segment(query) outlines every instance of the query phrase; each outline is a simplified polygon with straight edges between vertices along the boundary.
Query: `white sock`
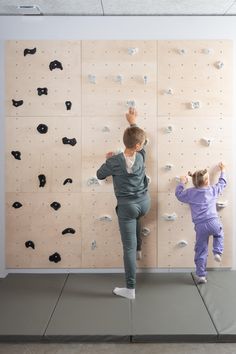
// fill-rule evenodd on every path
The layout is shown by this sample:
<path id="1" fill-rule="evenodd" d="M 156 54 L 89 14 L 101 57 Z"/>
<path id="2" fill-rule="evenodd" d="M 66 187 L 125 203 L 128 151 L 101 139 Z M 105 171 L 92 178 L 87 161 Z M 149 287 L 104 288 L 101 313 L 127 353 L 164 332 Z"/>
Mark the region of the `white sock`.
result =
<path id="1" fill-rule="evenodd" d="M 140 250 L 138 251 L 136 251 L 136 260 L 141 260 L 142 258 L 142 251 Z"/>
<path id="2" fill-rule="evenodd" d="M 113 293 L 116 295 L 129 299 L 135 299 L 135 289 L 123 288 L 116 287 L 115 289 L 114 287 Z"/>
<path id="3" fill-rule="evenodd" d="M 195 278 L 198 284 L 202 284 L 207 283 L 207 280 L 205 276 L 200 276 L 202 277 L 195 275 Z"/>
<path id="4" fill-rule="evenodd" d="M 218 262 L 221 262 L 221 255 L 217 253 L 214 255 L 214 260 Z"/>

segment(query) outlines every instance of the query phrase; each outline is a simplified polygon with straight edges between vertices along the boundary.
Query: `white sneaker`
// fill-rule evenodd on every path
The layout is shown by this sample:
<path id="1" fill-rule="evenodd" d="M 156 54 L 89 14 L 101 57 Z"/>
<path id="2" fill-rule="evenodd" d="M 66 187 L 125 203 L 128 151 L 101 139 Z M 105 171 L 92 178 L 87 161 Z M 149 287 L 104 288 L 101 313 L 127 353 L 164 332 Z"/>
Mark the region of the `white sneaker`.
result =
<path id="1" fill-rule="evenodd" d="M 135 299 L 135 289 L 121 288 L 120 288 L 117 287 L 113 289 L 113 294 L 126 298 L 131 300 Z"/>
<path id="2" fill-rule="evenodd" d="M 141 251 L 136 251 L 136 260 L 141 260 L 142 258 L 142 251 L 140 250 Z"/>
<path id="3" fill-rule="evenodd" d="M 214 255 L 214 260 L 217 262 L 221 262 L 221 255 L 217 253 Z"/>
<path id="4" fill-rule="evenodd" d="M 195 277 L 197 284 L 202 284 L 207 283 L 207 281 L 206 277 L 202 276 L 202 277 L 195 275 Z"/>

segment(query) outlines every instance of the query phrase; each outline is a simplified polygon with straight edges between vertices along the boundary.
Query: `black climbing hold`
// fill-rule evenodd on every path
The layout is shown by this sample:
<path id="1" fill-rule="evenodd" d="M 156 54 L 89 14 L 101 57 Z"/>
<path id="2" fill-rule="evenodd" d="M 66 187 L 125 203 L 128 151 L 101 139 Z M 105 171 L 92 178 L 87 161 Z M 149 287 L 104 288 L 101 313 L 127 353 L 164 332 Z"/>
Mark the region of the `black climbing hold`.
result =
<path id="1" fill-rule="evenodd" d="M 37 128 L 38 132 L 41 134 L 46 134 L 48 130 L 48 129 L 47 125 L 43 124 L 39 124 Z"/>
<path id="2" fill-rule="evenodd" d="M 25 244 L 26 248 L 32 247 L 30 248 L 35 249 L 35 245 L 33 241 L 29 240 L 30 241 L 26 241 Z"/>
<path id="3" fill-rule="evenodd" d="M 43 95 L 47 95 L 48 94 L 48 90 L 45 86 L 45 88 L 37 88 L 38 94 L 39 96 Z"/>
<path id="4" fill-rule="evenodd" d="M 17 209 L 23 206 L 20 202 L 15 202 L 12 204 L 12 208 L 13 207 Z"/>
<path id="5" fill-rule="evenodd" d="M 63 68 L 61 62 L 57 61 L 59 60 L 55 60 L 51 62 L 50 61 L 49 67 L 51 71 L 57 68 L 63 70 Z"/>
<path id="6" fill-rule="evenodd" d="M 57 202 L 54 202 L 49 205 L 55 210 L 58 210 L 61 206 L 61 204 Z"/>
<path id="7" fill-rule="evenodd" d="M 66 108 L 67 110 L 71 110 L 72 104 L 72 102 L 70 101 L 65 101 Z"/>
<path id="8" fill-rule="evenodd" d="M 38 177 L 39 181 L 40 182 L 39 187 L 44 187 L 46 183 L 46 176 L 42 174 L 41 173 Z"/>
<path id="9" fill-rule="evenodd" d="M 64 235 L 68 233 L 74 234 L 75 232 L 76 231 L 72 228 L 67 228 L 63 230 L 62 233 Z"/>
<path id="10" fill-rule="evenodd" d="M 54 262 L 57 263 L 61 261 L 61 257 L 59 253 L 55 252 L 55 253 L 49 256 L 49 260 L 50 262 Z"/>
<path id="11" fill-rule="evenodd" d="M 21 160 L 21 152 L 19 151 L 11 151 L 11 154 L 16 158 L 14 159 Z"/>
<path id="12" fill-rule="evenodd" d="M 73 182 L 71 178 L 67 178 L 67 180 L 66 178 L 63 184 L 64 185 L 66 185 L 68 183 L 72 183 Z"/>
<path id="13" fill-rule="evenodd" d="M 77 142 L 75 138 L 69 139 L 67 137 L 63 137 L 62 140 L 63 144 L 70 144 L 72 146 L 76 145 Z"/>
<path id="14" fill-rule="evenodd" d="M 21 100 L 16 100 L 12 99 L 12 102 L 13 106 L 18 107 L 24 104 L 22 103 L 25 101 Z"/>
<path id="15" fill-rule="evenodd" d="M 24 56 L 28 55 L 26 54 L 31 54 L 32 55 L 36 53 L 36 47 L 32 49 L 25 48 L 27 49 L 24 49 Z"/>

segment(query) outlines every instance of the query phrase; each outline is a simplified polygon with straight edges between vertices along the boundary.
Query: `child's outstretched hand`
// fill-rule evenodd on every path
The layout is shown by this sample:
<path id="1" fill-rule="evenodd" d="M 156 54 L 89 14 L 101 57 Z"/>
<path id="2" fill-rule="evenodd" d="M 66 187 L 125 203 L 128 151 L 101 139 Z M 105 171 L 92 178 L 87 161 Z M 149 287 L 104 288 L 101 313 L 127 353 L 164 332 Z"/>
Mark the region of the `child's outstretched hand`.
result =
<path id="1" fill-rule="evenodd" d="M 222 171 L 220 172 L 224 172 L 226 168 L 224 164 L 222 163 L 224 162 L 220 162 L 218 165 L 220 170 Z"/>
<path id="2" fill-rule="evenodd" d="M 188 182 L 188 177 L 186 176 L 180 176 L 180 183 L 187 184 Z"/>
<path id="3" fill-rule="evenodd" d="M 107 152 L 106 155 L 106 159 L 108 159 L 115 155 L 115 152 L 109 151 L 111 152 Z"/>
<path id="4" fill-rule="evenodd" d="M 131 107 L 130 106 L 128 113 L 126 113 L 126 118 L 130 125 L 132 124 L 136 124 L 137 114 L 137 112 L 135 108 Z"/>

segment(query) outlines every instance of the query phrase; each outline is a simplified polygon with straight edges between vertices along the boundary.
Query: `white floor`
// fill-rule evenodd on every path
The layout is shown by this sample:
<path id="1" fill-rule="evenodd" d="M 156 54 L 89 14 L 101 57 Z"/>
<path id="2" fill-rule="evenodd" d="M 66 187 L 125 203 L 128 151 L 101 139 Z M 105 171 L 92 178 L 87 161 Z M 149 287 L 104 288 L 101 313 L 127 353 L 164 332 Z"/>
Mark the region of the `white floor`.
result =
<path id="1" fill-rule="evenodd" d="M 172 343 L 158 344 L 146 344 L 148 343 L 140 344 L 79 344 L 75 343 L 63 344 L 40 344 L 30 343 L 18 344 L 0 343 L 0 354 L 236 354 L 236 343 L 212 343 L 207 344 L 197 343 L 185 344 L 187 343 L 177 344 Z"/>

